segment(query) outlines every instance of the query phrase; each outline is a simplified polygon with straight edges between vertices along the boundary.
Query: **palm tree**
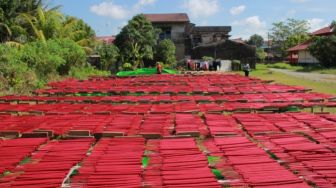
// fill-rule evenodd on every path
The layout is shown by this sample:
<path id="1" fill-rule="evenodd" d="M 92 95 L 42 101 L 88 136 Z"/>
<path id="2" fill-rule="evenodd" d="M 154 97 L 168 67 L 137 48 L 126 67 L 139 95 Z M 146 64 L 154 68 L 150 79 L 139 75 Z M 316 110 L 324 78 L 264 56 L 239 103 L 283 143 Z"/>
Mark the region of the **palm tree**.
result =
<path id="1" fill-rule="evenodd" d="M 16 33 L 16 31 L 21 31 L 21 29 L 18 29 L 18 25 L 15 22 L 17 16 L 22 13 L 27 13 L 35 11 L 39 6 L 42 6 L 42 0 L 24 0 L 26 1 L 18 0 L 1 0 L 0 3 L 0 42 L 4 43 L 5 42 L 10 41 L 16 38 L 20 35 L 20 33 Z"/>

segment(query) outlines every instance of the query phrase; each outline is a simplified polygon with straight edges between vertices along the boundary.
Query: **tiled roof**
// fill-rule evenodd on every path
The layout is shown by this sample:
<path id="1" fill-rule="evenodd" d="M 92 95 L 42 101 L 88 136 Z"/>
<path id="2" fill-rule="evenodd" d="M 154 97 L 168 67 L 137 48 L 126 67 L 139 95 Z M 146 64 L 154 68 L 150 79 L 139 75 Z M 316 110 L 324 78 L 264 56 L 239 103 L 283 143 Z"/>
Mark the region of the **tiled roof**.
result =
<path id="1" fill-rule="evenodd" d="M 306 41 L 302 43 L 287 50 L 287 51 L 291 52 L 302 51 L 300 50 L 305 50 L 309 47 L 310 43 L 309 39 L 308 41 Z"/>
<path id="2" fill-rule="evenodd" d="M 158 22 L 189 22 L 189 18 L 187 14 L 185 13 L 173 13 L 169 14 L 144 14 L 147 19 L 151 22 L 153 23 Z"/>
<path id="3" fill-rule="evenodd" d="M 332 27 L 328 26 L 326 27 L 325 27 L 316 31 L 311 33 L 311 35 L 315 36 L 319 36 L 328 35 L 332 34 Z"/>

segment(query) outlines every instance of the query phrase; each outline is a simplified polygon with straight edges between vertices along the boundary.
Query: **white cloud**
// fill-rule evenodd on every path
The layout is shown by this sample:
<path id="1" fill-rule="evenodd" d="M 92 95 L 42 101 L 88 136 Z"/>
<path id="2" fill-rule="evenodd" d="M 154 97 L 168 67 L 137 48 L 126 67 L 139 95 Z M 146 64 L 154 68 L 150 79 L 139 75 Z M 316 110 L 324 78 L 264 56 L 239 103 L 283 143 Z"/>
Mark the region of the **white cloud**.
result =
<path id="1" fill-rule="evenodd" d="M 126 8 L 119 5 L 115 4 L 112 2 L 103 2 L 97 5 L 94 5 L 90 7 L 90 11 L 100 16 L 107 16 L 116 19 L 123 19 L 127 18 L 128 14 L 128 10 Z"/>
<path id="2" fill-rule="evenodd" d="M 218 0 L 185 0 L 182 6 L 184 8 L 189 12 L 190 12 L 191 16 L 195 18 L 202 17 L 207 17 L 216 14 L 219 10 L 219 4 Z"/>
<path id="3" fill-rule="evenodd" d="M 137 4 L 141 6 L 152 5 L 158 0 L 139 0 Z"/>
<path id="4" fill-rule="evenodd" d="M 233 22 L 232 25 L 237 27 L 236 30 L 240 30 L 239 34 L 236 36 L 234 37 L 241 37 L 245 39 L 249 38 L 251 35 L 256 34 L 266 37 L 267 33 L 267 29 L 266 22 L 262 21 L 259 17 L 260 16 L 252 16 L 245 19 Z"/>
<path id="5" fill-rule="evenodd" d="M 241 6 L 234 7 L 230 9 L 230 13 L 233 15 L 238 15 L 245 11 L 246 7 L 245 5 L 239 5 Z"/>
<path id="6" fill-rule="evenodd" d="M 329 24 L 327 23 L 322 19 L 318 18 L 313 18 L 308 20 L 307 20 L 310 27 L 310 32 L 312 32 L 320 29 L 327 26 Z"/>
<path id="7" fill-rule="evenodd" d="M 128 8 L 114 3 L 111 1 L 107 2 L 103 2 L 99 4 L 91 6 L 90 11 L 100 16 L 105 16 L 110 17 L 114 19 L 118 19 L 123 20 L 129 18 L 134 15 L 142 11 L 140 10 L 146 6 L 155 4 L 157 0 L 138 0 L 138 2 L 133 5 L 132 8 Z"/>

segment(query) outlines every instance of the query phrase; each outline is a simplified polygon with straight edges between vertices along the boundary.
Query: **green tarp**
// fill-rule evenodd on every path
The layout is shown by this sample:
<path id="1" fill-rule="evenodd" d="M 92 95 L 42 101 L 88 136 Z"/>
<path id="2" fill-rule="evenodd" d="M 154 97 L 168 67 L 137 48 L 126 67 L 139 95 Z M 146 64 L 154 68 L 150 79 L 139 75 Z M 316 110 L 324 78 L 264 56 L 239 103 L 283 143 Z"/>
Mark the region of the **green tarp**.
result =
<path id="1" fill-rule="evenodd" d="M 138 69 L 134 71 L 122 71 L 117 73 L 117 76 L 133 76 L 144 75 L 148 75 L 157 74 L 157 72 L 156 68 L 141 68 L 143 69 Z M 177 74 L 180 72 L 173 70 L 167 69 L 163 69 L 162 72 L 164 74 Z"/>

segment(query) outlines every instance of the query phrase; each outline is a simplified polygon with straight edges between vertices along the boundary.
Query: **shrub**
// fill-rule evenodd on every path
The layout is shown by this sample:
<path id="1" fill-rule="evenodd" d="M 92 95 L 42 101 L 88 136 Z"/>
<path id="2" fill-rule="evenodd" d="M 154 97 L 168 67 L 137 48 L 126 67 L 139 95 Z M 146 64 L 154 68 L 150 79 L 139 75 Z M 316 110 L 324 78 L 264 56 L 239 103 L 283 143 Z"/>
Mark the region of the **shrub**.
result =
<path id="1" fill-rule="evenodd" d="M 8 94 L 15 92 L 16 93 L 26 93 L 32 89 L 30 88 L 35 88 L 38 82 L 35 72 L 27 66 L 28 65 L 19 59 L 21 51 L 15 48 L 4 45 L 0 45 L 0 92 Z"/>
<path id="2" fill-rule="evenodd" d="M 129 71 L 133 70 L 132 65 L 133 64 L 128 63 L 124 63 L 122 67 L 123 69 L 123 71 Z"/>
<path id="3" fill-rule="evenodd" d="M 303 67 L 297 66 L 293 66 L 287 63 L 281 62 L 278 63 L 272 64 L 268 64 L 267 67 L 270 68 L 284 69 L 293 70 L 297 70 Z"/>
<path id="4" fill-rule="evenodd" d="M 107 44 L 103 43 L 103 44 L 98 45 L 96 51 L 100 56 L 100 58 L 103 70 L 111 70 L 113 66 L 117 62 L 119 55 L 119 50 L 115 45 L 111 44 Z"/>
<path id="5" fill-rule="evenodd" d="M 98 70 L 93 67 L 89 65 L 81 67 L 77 67 L 75 66 L 70 68 L 69 75 L 72 77 L 79 79 L 86 79 L 91 76 L 109 76 L 110 74 L 110 72 L 108 71 L 104 71 Z"/>

